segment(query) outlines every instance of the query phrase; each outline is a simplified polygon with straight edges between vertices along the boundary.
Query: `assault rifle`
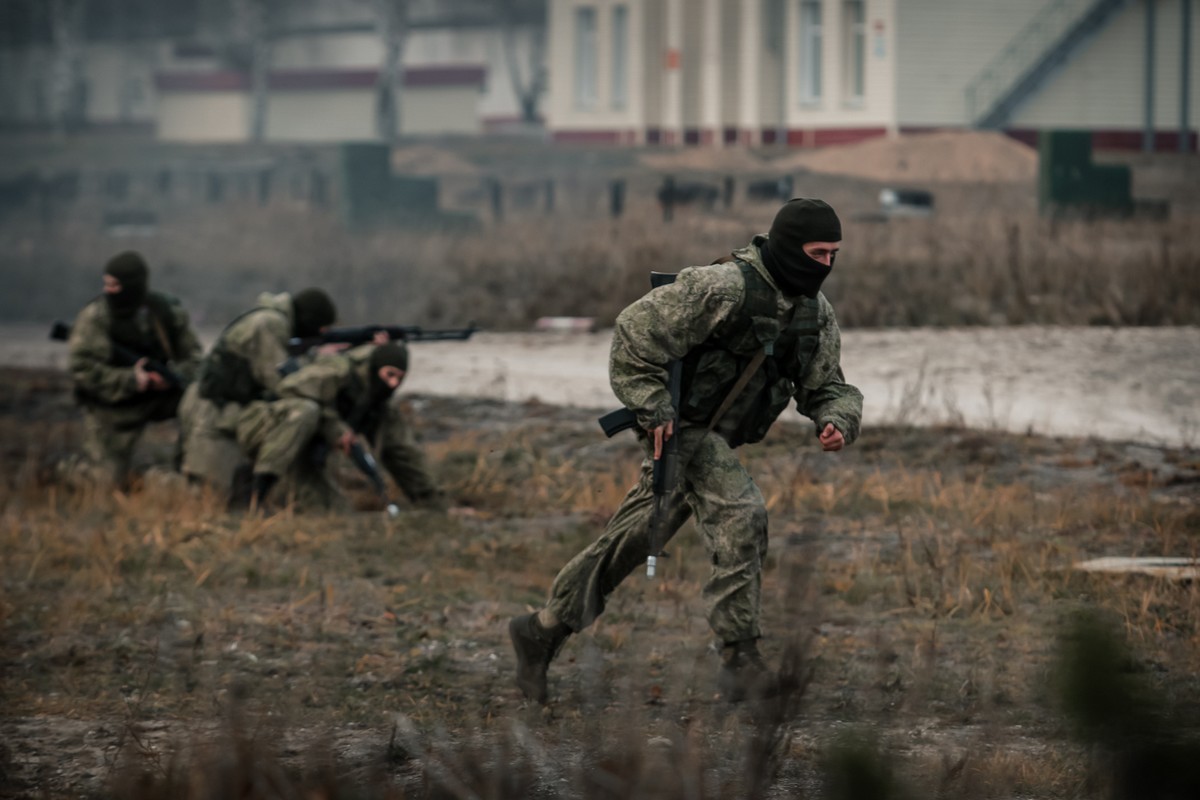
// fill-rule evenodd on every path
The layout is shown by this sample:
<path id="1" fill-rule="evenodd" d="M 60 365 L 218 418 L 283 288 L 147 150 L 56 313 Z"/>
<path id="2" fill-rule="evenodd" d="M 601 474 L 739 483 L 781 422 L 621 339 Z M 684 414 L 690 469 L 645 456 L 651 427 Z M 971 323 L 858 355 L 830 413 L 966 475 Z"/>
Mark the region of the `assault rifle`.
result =
<path id="1" fill-rule="evenodd" d="M 399 506 L 388 497 L 386 484 L 380 472 L 377 461 L 368 449 L 364 447 L 362 443 L 356 439 L 350 449 L 349 456 L 352 461 L 371 482 L 384 503 L 389 517 L 394 518 L 399 515 Z"/>
<path id="2" fill-rule="evenodd" d="M 378 332 L 386 332 L 389 340 L 410 342 L 468 340 L 478 329 L 472 321 L 467 328 L 457 329 L 426 330 L 418 326 L 390 325 L 376 324 L 352 327 L 332 328 L 318 335 L 309 337 L 292 337 L 287 344 L 288 351 L 293 355 L 299 355 L 314 347 L 329 344 L 344 344 L 350 347 L 372 342 Z"/>
<path id="3" fill-rule="evenodd" d="M 679 440 L 679 411 L 682 379 L 682 361 L 676 359 L 668 364 L 668 378 L 667 385 L 674 414 L 672 435 L 663 445 L 661 457 L 654 461 L 652 479 L 654 502 L 650 527 L 650 553 L 647 559 L 646 573 L 648 577 L 655 577 L 658 557 L 667 557 L 661 546 L 670 532 L 664 530 L 670 514 L 670 501 L 678 482 Z M 637 422 L 635 413 L 626 407 L 604 415 L 598 420 L 606 436 L 611 437 L 621 431 L 636 427 Z M 655 288 L 673 283 L 677 275 L 670 273 L 651 272 L 651 287 Z"/>
<path id="4" fill-rule="evenodd" d="M 181 390 L 187 385 L 183 378 L 165 363 L 156 359 L 148 358 L 125 346 L 111 341 L 111 356 L 110 360 L 113 366 L 124 367 L 132 367 L 138 362 L 146 359 L 143 367 L 145 371 L 159 374 L 167 384 L 169 388 Z M 60 320 L 53 323 L 50 332 L 50 339 L 58 341 L 68 341 L 71 330 L 70 325 Z"/>

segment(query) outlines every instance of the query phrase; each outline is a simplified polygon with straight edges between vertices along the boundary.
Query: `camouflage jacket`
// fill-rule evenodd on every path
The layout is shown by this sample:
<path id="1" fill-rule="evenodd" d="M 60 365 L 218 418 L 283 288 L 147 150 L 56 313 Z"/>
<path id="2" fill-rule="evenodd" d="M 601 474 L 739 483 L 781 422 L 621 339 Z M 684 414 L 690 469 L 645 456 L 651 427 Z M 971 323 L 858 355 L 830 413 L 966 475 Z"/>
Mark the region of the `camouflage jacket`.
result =
<path id="1" fill-rule="evenodd" d="M 354 348 L 346 352 L 322 356 L 279 381 L 276 391 L 281 398 L 297 397 L 312 400 L 322 407 L 321 435 L 332 447 L 344 432 L 351 430 L 349 419 L 354 408 L 365 398 L 370 386 L 368 361 L 375 346 L 369 344 Z M 382 412 L 384 407 L 375 411 Z"/>
<path id="2" fill-rule="evenodd" d="M 219 336 L 210 353 L 205 357 L 199 380 L 201 396 L 219 403 L 228 402 L 246 403 L 275 392 L 281 379 L 279 367 L 288 359 L 287 341 L 292 335 L 294 316 L 291 294 L 264 293 L 259 296 L 256 307 L 232 321 Z"/>
<path id="3" fill-rule="evenodd" d="M 119 405 L 140 401 L 144 397 L 138 391 L 133 366 L 115 366 L 113 355 L 114 320 L 104 297 L 100 296 L 83 308 L 74 321 L 68 343 L 68 366 L 78 395 L 87 402 L 102 405 Z M 157 292 L 150 292 L 146 302 L 132 319 L 121 325 L 123 344 L 139 354 L 167 361 L 176 373 L 187 382 L 194 378 L 199 367 L 202 349 L 185 310 L 176 298 Z M 150 312 L 151 307 L 163 310 L 157 317 Z"/>
<path id="4" fill-rule="evenodd" d="M 619 400 L 636 413 L 639 425 L 647 431 L 673 418 L 667 385 L 668 363 L 683 358 L 702 348 L 712 351 L 732 348 L 728 333 L 744 321 L 747 289 L 741 266 L 736 262 L 685 268 L 673 283 L 653 290 L 627 307 L 617 318 L 610 356 L 610 385 Z M 814 307 L 817 324 L 814 349 L 777 365 L 779 384 L 788 390 L 801 413 L 814 421 L 818 432 L 831 422 L 850 444 L 859 434 L 863 397 L 857 388 L 845 382 L 840 365 L 840 334 L 832 307 L 822 293 L 812 302 L 799 297 L 800 303 L 780 293 L 762 263 L 758 244 L 766 239 L 757 236 L 751 244 L 733 253 L 734 257 L 748 265 L 775 291 L 775 321 L 770 324 L 780 330 L 789 328 L 802 302 Z M 719 430 L 748 426 L 765 430 L 783 408 L 765 410 L 745 397 L 747 391 L 728 413 Z M 769 419 L 741 419 L 736 417 L 766 413 Z M 729 375 L 728 385 L 732 385 L 738 375 Z"/>

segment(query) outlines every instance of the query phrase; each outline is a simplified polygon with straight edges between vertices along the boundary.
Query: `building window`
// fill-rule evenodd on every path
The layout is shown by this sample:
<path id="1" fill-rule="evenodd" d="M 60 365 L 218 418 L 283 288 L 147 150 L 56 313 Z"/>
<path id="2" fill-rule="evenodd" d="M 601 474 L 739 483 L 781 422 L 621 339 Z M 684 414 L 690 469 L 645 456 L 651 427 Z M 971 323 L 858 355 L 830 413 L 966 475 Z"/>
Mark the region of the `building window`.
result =
<path id="1" fill-rule="evenodd" d="M 815 103 L 820 101 L 822 96 L 822 15 L 821 0 L 802 0 L 800 7 L 800 42 L 799 61 L 800 73 L 799 77 L 800 99 L 801 103 Z"/>
<path id="2" fill-rule="evenodd" d="M 617 109 L 624 109 L 628 101 L 628 7 L 622 3 L 613 7 L 612 22 L 612 108 Z"/>
<path id="3" fill-rule="evenodd" d="M 846 0 L 844 6 L 845 45 L 844 50 L 846 61 L 845 69 L 846 81 L 846 98 L 849 103 L 860 104 L 865 96 L 865 43 L 866 33 L 864 0 Z"/>
<path id="4" fill-rule="evenodd" d="M 575 107 L 580 110 L 591 110 L 595 108 L 597 100 L 597 28 L 595 7 L 577 7 L 575 14 Z"/>

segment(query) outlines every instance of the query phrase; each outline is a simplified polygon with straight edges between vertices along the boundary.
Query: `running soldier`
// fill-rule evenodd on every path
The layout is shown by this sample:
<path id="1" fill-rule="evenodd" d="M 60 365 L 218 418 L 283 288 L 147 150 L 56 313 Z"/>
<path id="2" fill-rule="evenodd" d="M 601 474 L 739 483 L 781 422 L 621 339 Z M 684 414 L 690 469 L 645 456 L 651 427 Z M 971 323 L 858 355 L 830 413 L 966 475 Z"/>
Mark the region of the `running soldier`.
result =
<path id="1" fill-rule="evenodd" d="M 840 221 L 832 208 L 820 200 L 792 199 L 777 214 L 767 235 L 759 235 L 720 264 L 684 269 L 673 283 L 658 287 L 626 308 L 617 318 L 610 357 L 610 383 L 619 400 L 635 414 L 645 455 L 640 477 L 599 538 L 562 568 L 552 585 L 548 603 L 540 611 L 513 618 L 508 627 L 517 658 L 517 685 L 530 700 L 547 702 L 547 668 L 568 637 L 590 625 L 604 609 L 607 596 L 693 515 L 711 558 L 712 570 L 703 590 L 709 624 L 721 646 L 720 691 L 729 702 L 770 695 L 781 687 L 758 651 L 761 575 L 768 544 L 766 504 L 760 491 L 737 457 L 735 448 L 761 439 L 790 401 L 815 424 L 816 440 L 825 451 L 836 451 L 853 442 L 859 433 L 863 395 L 845 380 L 840 364 L 840 335 L 832 306 L 818 290 L 830 272 L 842 238 Z M 671 437 L 678 437 L 679 485 L 672 488 L 660 542 L 651 542 L 653 464 Z M 670 363 L 681 359 L 683 376 L 678 429 L 667 383 Z"/>

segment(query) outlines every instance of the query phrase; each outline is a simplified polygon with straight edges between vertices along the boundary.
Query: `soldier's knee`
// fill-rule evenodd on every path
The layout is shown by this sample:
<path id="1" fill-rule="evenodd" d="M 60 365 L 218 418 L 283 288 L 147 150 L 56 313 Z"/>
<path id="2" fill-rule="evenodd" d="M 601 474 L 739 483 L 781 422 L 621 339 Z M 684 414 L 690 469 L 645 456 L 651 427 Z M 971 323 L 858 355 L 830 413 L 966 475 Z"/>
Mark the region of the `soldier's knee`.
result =
<path id="1" fill-rule="evenodd" d="M 278 410 L 281 422 L 291 428 L 315 432 L 319 425 L 321 417 L 321 406 L 315 401 L 302 398 L 290 398 L 278 401 Z"/>

